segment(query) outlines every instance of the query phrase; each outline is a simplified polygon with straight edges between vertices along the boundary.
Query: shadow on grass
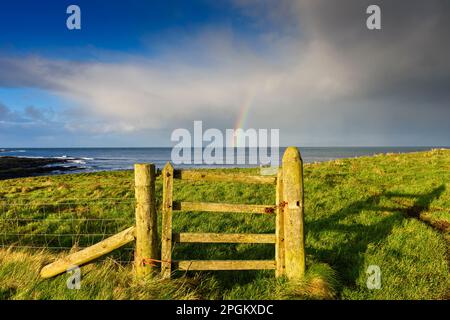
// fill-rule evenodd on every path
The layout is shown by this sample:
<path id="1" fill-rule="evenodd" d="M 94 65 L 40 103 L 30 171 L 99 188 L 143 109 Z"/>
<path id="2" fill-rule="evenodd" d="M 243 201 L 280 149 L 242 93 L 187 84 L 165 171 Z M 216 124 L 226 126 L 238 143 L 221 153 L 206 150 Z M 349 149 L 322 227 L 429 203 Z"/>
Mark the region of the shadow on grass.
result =
<path id="1" fill-rule="evenodd" d="M 425 194 L 413 194 L 386 192 L 357 201 L 325 218 L 310 222 L 306 224 L 307 235 L 312 235 L 317 239 L 316 244 L 320 242 L 321 235 L 326 231 L 337 232 L 346 240 L 341 241 L 333 239 L 333 245 L 330 249 L 318 248 L 306 242 L 306 251 L 308 256 L 312 256 L 313 260 L 327 263 L 340 274 L 342 281 L 347 285 L 354 285 L 364 262 L 364 254 L 370 244 L 375 244 L 385 239 L 396 225 L 400 224 L 403 219 L 420 216 L 421 212 L 428 210 L 432 201 L 438 198 L 445 190 L 445 186 L 441 185 L 430 192 Z M 174 252 L 174 259 L 191 259 L 195 260 L 220 259 L 246 260 L 273 259 L 274 253 L 273 245 L 246 245 L 238 249 L 236 244 L 188 244 L 178 246 Z M 244 285 L 252 282 L 264 275 L 273 276 L 270 271 L 220 271 L 207 273 L 214 276 L 220 288 L 228 289 L 238 285 Z M 390 214 L 376 222 L 368 220 L 367 224 L 352 222 L 346 224 L 345 219 L 358 216 L 363 211 L 374 211 L 384 215 L 386 212 L 398 214 Z M 387 207 L 379 204 L 384 198 L 399 198 L 416 199 L 411 206 L 403 206 Z M 186 273 L 176 272 L 176 277 Z"/>
<path id="2" fill-rule="evenodd" d="M 306 225 L 306 230 L 307 234 L 317 239 L 316 243 L 320 242 L 321 236 L 324 232 L 329 231 L 335 233 L 336 239 L 342 236 L 342 241 L 334 242 L 332 247 L 328 249 L 308 245 L 308 240 L 306 243 L 306 251 L 308 255 L 312 255 L 314 258 L 329 264 L 340 274 L 342 281 L 348 285 L 354 285 L 364 263 L 364 254 L 370 244 L 375 244 L 381 241 L 387 237 L 395 226 L 400 224 L 403 219 L 408 218 L 419 218 L 421 213 L 428 210 L 432 201 L 438 198 L 445 190 L 445 186 L 442 185 L 425 194 L 413 194 L 386 192 L 366 198 L 365 200 L 357 201 L 325 218 L 313 221 Z M 379 212 L 381 216 L 387 212 L 396 214 L 390 214 L 375 223 L 365 224 L 352 222 L 347 225 L 345 220 L 361 213 L 363 211 L 371 211 Z M 400 198 L 415 199 L 413 204 L 409 206 L 392 207 L 380 206 L 379 204 L 383 198 Z"/>

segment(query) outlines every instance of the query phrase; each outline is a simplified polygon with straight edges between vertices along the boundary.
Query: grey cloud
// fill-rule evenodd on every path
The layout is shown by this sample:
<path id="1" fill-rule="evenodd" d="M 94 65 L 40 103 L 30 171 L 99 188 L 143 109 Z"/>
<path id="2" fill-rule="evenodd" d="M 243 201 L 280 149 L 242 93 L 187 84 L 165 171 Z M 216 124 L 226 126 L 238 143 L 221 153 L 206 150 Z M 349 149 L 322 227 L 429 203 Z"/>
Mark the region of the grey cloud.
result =
<path id="1" fill-rule="evenodd" d="M 9 109 L 4 105 L 1 102 L 0 104 L 0 119 L 3 119 L 7 117 L 9 113 Z"/>
<path id="2" fill-rule="evenodd" d="M 42 110 L 33 106 L 27 106 L 25 109 L 25 115 L 34 120 L 44 120 L 46 119 L 45 115 L 42 111 Z"/>
<path id="3" fill-rule="evenodd" d="M 450 66 L 450 44 L 448 40 L 450 27 L 450 2 L 443 0 L 420 1 L 414 0 L 383 1 L 359 0 L 347 0 L 331 5 L 329 1 L 319 0 L 306 0 L 298 2 L 298 9 L 300 20 L 305 22 L 302 25 L 313 40 L 325 42 L 329 45 L 329 50 L 333 51 L 335 59 L 356 74 L 351 78 L 358 82 L 360 92 L 368 95 L 393 94 L 396 90 L 401 97 L 406 94 L 415 95 L 429 95 L 432 99 L 436 94 L 436 90 L 440 88 L 447 92 L 442 84 L 449 84 Z M 371 31 L 365 28 L 365 9 L 370 4 L 379 4 L 382 10 L 382 31 Z"/>
<path id="4" fill-rule="evenodd" d="M 24 120 L 18 112 L 12 110 L 4 104 L 0 102 L 0 122 L 4 123 L 11 122 L 23 122 Z"/>
<path id="5" fill-rule="evenodd" d="M 0 103 L 0 121 L 4 127 L 6 125 L 12 126 L 17 125 L 21 126 L 26 125 L 32 125 L 38 122 L 45 123 L 51 123 L 52 121 L 51 117 L 53 112 L 47 108 L 38 108 L 34 106 L 28 106 L 23 109 L 15 110 L 17 109 L 12 109 L 1 102 Z"/>

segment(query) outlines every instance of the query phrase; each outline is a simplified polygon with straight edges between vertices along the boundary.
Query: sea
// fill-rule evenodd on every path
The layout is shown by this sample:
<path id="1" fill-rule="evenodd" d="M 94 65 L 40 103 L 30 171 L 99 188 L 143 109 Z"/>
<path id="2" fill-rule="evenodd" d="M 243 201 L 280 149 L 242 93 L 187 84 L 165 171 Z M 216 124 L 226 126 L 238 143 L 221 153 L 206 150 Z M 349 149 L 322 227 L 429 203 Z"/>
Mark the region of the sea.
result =
<path id="1" fill-rule="evenodd" d="M 172 148 L 163 147 L 165 148 L 0 148 L 0 156 L 10 156 L 36 158 L 48 158 L 63 159 L 67 160 L 65 166 L 72 166 L 74 170 L 69 172 L 89 172 L 102 171 L 125 170 L 132 169 L 135 163 L 154 163 L 157 168 L 162 168 L 166 162 L 171 161 Z M 342 158 L 351 158 L 378 154 L 393 153 L 405 153 L 430 150 L 437 147 L 427 146 L 429 147 L 299 147 L 304 163 L 322 162 Z M 244 157 L 240 162 L 232 165 L 214 164 L 188 164 L 176 165 L 176 167 L 208 167 L 212 168 L 223 167 L 257 167 L 261 163 L 249 164 L 249 158 L 250 150 L 246 149 Z M 280 148 L 279 153 L 281 158 L 285 148 Z M 236 155 L 238 154 L 237 150 L 234 150 Z M 202 150 L 197 150 L 197 152 L 202 152 Z M 223 150 L 224 154 L 228 150 Z"/>

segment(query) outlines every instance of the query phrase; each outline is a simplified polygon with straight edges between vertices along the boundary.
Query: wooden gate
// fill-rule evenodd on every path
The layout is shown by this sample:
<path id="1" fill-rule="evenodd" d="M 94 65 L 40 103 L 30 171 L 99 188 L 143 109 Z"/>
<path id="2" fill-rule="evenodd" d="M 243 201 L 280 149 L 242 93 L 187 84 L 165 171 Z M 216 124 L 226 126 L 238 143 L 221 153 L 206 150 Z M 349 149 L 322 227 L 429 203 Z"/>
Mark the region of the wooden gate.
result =
<path id="1" fill-rule="evenodd" d="M 303 224 L 303 194 L 302 161 L 297 148 L 289 147 L 283 157 L 283 167 L 278 170 L 277 176 L 261 176 L 241 174 L 223 174 L 194 170 L 175 170 L 168 161 L 162 172 L 163 182 L 161 271 L 163 278 L 171 278 L 172 268 L 180 270 L 252 270 L 275 269 L 276 276 L 286 275 L 290 278 L 303 277 L 305 266 Z M 275 205 L 258 205 L 194 202 L 173 202 L 173 187 L 174 179 L 214 182 L 215 181 L 254 184 L 271 184 L 275 186 L 276 200 Z M 174 211 L 189 211 L 263 214 L 276 215 L 275 224 L 275 234 L 240 234 L 218 233 L 173 233 L 172 226 L 172 216 Z M 275 244 L 275 255 L 274 260 L 192 260 L 172 261 L 172 248 L 174 243 L 264 243 Z"/>
<path id="2" fill-rule="evenodd" d="M 297 147 L 288 147 L 283 155 L 282 166 L 278 171 L 277 176 L 254 176 L 243 174 L 222 174 L 193 170 L 175 170 L 169 162 L 163 169 L 162 236 L 161 260 L 159 260 L 157 247 L 158 239 L 155 201 L 155 166 L 151 164 L 135 164 L 136 225 L 131 227 L 92 246 L 59 259 L 41 269 L 41 277 L 48 278 L 64 272 L 73 266 L 79 266 L 94 260 L 132 241 L 136 241 L 135 258 L 135 267 L 137 276 L 142 277 L 153 274 L 155 264 L 146 265 L 146 261 L 153 262 L 161 262 L 161 273 L 163 277 L 170 278 L 173 267 L 180 270 L 252 270 L 275 269 L 276 276 L 286 275 L 288 279 L 301 279 L 305 273 L 303 176 L 302 161 Z M 173 202 L 173 185 L 174 179 L 205 181 L 214 181 L 259 184 L 271 184 L 276 186 L 276 203 L 272 205 L 258 205 L 213 203 Z M 173 211 L 191 211 L 266 214 L 276 215 L 275 234 L 172 233 L 172 215 Z M 275 260 L 194 260 L 172 261 L 172 243 L 194 243 L 264 243 L 275 244 Z"/>

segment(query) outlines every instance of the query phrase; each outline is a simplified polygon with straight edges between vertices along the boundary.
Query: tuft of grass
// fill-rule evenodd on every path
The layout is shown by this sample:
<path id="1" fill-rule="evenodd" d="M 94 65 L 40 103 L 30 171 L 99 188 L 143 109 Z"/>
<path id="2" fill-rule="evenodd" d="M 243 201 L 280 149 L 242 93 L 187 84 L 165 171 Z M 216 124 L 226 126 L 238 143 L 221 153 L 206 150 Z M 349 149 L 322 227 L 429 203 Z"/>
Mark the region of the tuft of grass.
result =
<path id="1" fill-rule="evenodd" d="M 278 294 L 280 299 L 316 299 L 325 300 L 336 299 L 341 286 L 337 273 L 329 265 L 322 263 L 315 263 L 310 265 L 303 280 L 297 281 L 285 281 L 283 286 L 278 289 L 279 290 Z"/>

